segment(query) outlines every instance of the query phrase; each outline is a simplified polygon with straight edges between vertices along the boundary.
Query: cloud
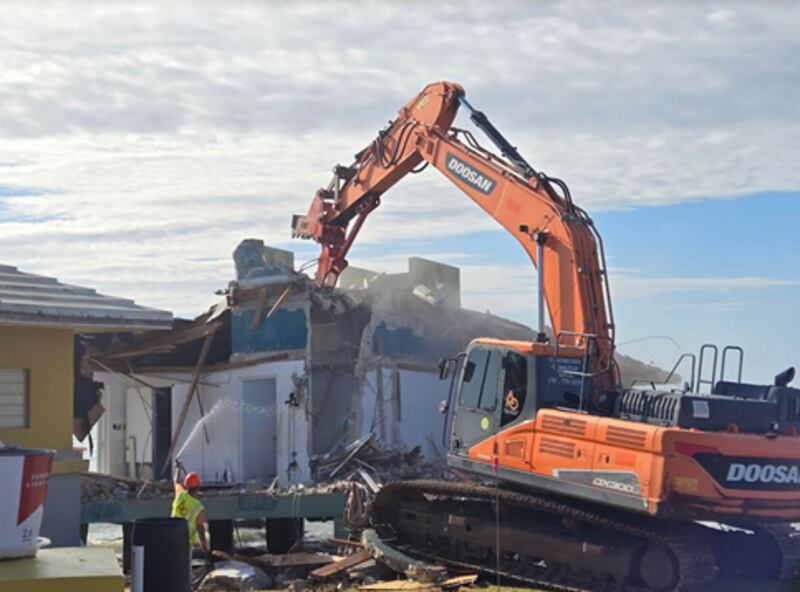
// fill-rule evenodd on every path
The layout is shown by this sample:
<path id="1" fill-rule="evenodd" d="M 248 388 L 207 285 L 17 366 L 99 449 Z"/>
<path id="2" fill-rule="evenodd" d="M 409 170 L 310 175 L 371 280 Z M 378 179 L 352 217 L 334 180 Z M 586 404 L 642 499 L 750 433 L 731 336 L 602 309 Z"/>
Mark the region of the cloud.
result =
<path id="1" fill-rule="evenodd" d="M 148 304 L 183 310 L 207 300 L 233 274 L 228 255 L 242 238 L 253 236 L 312 257 L 313 245 L 289 240 L 289 216 L 304 211 L 316 188 L 327 183 L 333 163 L 348 163 L 408 98 L 428 82 L 444 78 L 462 82 L 472 102 L 487 113 L 536 167 L 567 179 L 578 202 L 592 210 L 800 188 L 800 120 L 799 7 L 792 4 L 769 5 L 684 3 L 654 4 L 419 2 L 369 4 L 321 1 L 292 3 L 135 3 L 4 4 L 0 42 L 0 187 L 36 189 L 35 194 L 1 194 L 0 259 L 27 269 L 135 297 Z M 387 241 L 457 235 L 498 227 L 438 174 L 429 170 L 389 191 L 357 243 L 378 249 Z M 629 279 L 631 293 L 667 287 L 645 285 Z M 476 308 L 488 306 L 476 287 Z"/>

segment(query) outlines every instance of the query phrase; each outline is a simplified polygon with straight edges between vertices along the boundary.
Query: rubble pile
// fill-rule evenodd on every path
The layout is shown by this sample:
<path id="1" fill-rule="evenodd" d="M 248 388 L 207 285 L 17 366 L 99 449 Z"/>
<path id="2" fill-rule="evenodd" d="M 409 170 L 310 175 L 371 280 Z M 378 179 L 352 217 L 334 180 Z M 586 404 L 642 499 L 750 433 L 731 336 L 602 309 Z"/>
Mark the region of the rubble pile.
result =
<path id="1" fill-rule="evenodd" d="M 367 591 L 384 592 L 409 590 L 431 592 L 455 591 L 477 583 L 478 575 L 470 574 L 452 577 L 445 568 L 411 558 L 384 544 L 373 530 L 366 529 L 360 541 L 331 539 L 326 542 L 330 553 L 322 552 L 313 546 L 307 547 L 302 540 L 291 553 L 283 555 L 264 554 L 252 556 L 243 553 L 229 554 L 218 551 L 213 552 L 214 557 L 223 560 L 197 576 L 197 589 L 203 592 L 240 591 L 266 589 L 284 589 L 294 592 L 323 589 L 355 589 Z"/>
<path id="2" fill-rule="evenodd" d="M 362 481 L 375 492 L 382 483 L 441 475 L 444 468 L 443 463 L 427 461 L 421 452 L 421 448 L 417 446 L 407 452 L 385 446 L 372 434 L 345 446 L 337 449 L 325 455 L 316 457 L 311 460 L 312 472 L 316 482 L 328 483 L 338 479 Z"/>
<path id="3" fill-rule="evenodd" d="M 134 479 L 97 473 L 88 472 L 81 474 L 81 501 L 108 501 L 131 498 L 146 499 L 157 497 L 172 496 L 174 492 L 172 484 L 166 481 L 158 482 Z"/>
<path id="4" fill-rule="evenodd" d="M 167 480 L 156 481 L 135 479 L 91 472 L 81 473 L 81 500 L 87 502 L 114 501 L 128 499 L 140 499 L 171 498 L 174 494 L 174 484 Z M 271 484 L 254 482 L 238 483 L 205 483 L 202 489 L 202 497 L 208 497 L 237 494 L 268 495 L 274 496 L 340 492 L 347 493 L 353 488 L 353 483 L 345 479 L 317 485 L 309 486 L 295 484 L 287 488 L 280 489 Z"/>

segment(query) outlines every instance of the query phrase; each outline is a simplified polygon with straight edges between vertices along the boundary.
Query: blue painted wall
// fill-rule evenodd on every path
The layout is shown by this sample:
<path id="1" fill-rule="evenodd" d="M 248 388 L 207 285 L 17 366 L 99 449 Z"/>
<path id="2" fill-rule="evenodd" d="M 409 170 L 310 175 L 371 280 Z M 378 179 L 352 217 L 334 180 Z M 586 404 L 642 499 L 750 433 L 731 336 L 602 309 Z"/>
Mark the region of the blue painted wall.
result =
<path id="1" fill-rule="evenodd" d="M 460 339 L 451 333 L 443 335 L 441 330 L 435 331 L 435 336 L 421 336 L 415 333 L 409 328 L 390 328 L 382 321 L 374 330 L 372 344 L 373 354 L 406 359 L 432 360 L 437 361 L 442 355 L 455 355 L 463 346 Z"/>
<path id="2" fill-rule="evenodd" d="M 304 309 L 300 308 L 295 310 L 277 310 L 270 319 L 262 318 L 260 325 L 253 329 L 251 325 L 255 309 L 240 309 L 233 312 L 231 325 L 232 337 L 232 353 L 252 353 L 281 351 L 306 348 L 308 331 Z"/>

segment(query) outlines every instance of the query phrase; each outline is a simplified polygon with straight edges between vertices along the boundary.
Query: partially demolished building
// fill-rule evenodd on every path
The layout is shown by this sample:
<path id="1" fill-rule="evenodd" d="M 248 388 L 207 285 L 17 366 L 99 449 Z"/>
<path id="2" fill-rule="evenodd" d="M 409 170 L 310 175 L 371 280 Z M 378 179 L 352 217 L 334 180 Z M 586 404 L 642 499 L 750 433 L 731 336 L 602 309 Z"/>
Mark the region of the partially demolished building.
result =
<path id="1" fill-rule="evenodd" d="M 437 410 L 450 385 L 438 379 L 437 360 L 458 353 L 477 335 L 495 335 L 511 338 L 531 338 L 529 328 L 502 318 L 460 308 L 459 269 L 418 258 L 410 258 L 408 272 L 389 276 L 352 268 L 342 277 L 341 288 L 332 292 L 317 288 L 308 277 L 294 270 L 293 254 L 245 240 L 234 253 L 238 278 L 228 286 L 225 302 L 191 322 L 178 321 L 170 334 L 145 334 L 127 339 L 123 336 L 90 352 L 96 380 L 103 382 L 107 412 L 101 419 L 98 434 L 98 470 L 133 477 L 163 476 L 171 451 L 208 481 L 275 482 L 280 486 L 337 477 L 332 459 L 348 445 L 371 435 L 387 449 L 412 452 L 433 462 L 442 455 L 443 418 Z M 195 399 L 187 404 L 194 377 L 197 383 Z"/>
<path id="2" fill-rule="evenodd" d="M 93 365 L 96 380 L 103 382 L 107 412 L 101 419 L 98 434 L 98 467 L 101 472 L 139 478 L 169 476 L 169 458 L 179 456 L 186 466 L 201 473 L 206 481 L 272 483 L 279 487 L 346 477 L 338 461 L 361 442 L 371 439 L 382 448 L 434 463 L 443 457 L 443 416 L 437 411 L 450 385 L 438 379 L 438 360 L 461 352 L 471 339 L 482 336 L 532 340 L 532 329 L 504 318 L 461 308 L 458 268 L 411 257 L 406 273 L 387 275 L 349 267 L 335 291 L 318 289 L 307 276 L 294 270 L 293 253 L 264 246 L 260 240 L 245 240 L 234 253 L 237 277 L 227 288 L 224 302 L 192 321 L 176 321 L 172 332 L 123 336 L 90 351 L 87 362 Z M 410 466 L 392 461 L 387 468 L 395 476 Z M 381 467 L 365 466 L 364 470 L 380 472 Z M 633 361 L 622 360 L 623 373 Z"/>

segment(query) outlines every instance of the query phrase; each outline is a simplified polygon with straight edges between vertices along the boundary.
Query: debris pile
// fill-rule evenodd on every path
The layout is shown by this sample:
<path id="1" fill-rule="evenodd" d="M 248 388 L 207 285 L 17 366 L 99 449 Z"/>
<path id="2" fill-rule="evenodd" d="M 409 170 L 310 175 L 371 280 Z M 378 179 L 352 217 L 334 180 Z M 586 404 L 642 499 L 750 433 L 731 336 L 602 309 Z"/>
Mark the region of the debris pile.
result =
<path id="1" fill-rule="evenodd" d="M 329 482 L 338 479 L 363 481 L 374 493 L 382 483 L 433 476 L 441 473 L 444 467 L 439 463 L 427 461 L 422 454 L 420 445 L 407 452 L 385 446 L 373 434 L 369 435 L 354 442 L 324 455 L 313 458 L 311 462 L 312 470 L 316 482 Z"/>
<path id="2" fill-rule="evenodd" d="M 366 529 L 360 541 L 329 539 L 326 544 L 332 552 L 327 553 L 305 547 L 302 541 L 293 551 L 285 555 L 264 554 L 252 556 L 242 553 L 230 554 L 219 551 L 213 551 L 214 557 L 223 560 L 206 573 L 199 582 L 198 590 L 206 592 L 227 591 L 238 591 L 281 588 L 296 592 L 332 587 L 381 592 L 408 590 L 430 592 L 452 591 L 475 584 L 478 575 L 470 574 L 451 577 L 443 567 L 429 564 L 409 557 L 383 543 L 374 531 Z"/>
<path id="3" fill-rule="evenodd" d="M 129 499 L 138 499 L 171 498 L 174 494 L 174 485 L 168 480 L 153 481 L 147 479 L 143 480 L 91 472 L 81 473 L 81 499 L 85 502 L 110 501 Z M 237 483 L 218 483 L 208 482 L 202 486 L 202 497 L 209 497 L 227 495 L 267 495 L 274 496 L 339 492 L 348 493 L 354 485 L 349 481 L 340 480 L 329 483 L 311 486 L 295 484 L 287 488 L 280 489 L 271 484 L 253 482 Z"/>
<path id="4" fill-rule="evenodd" d="M 90 472 L 81 474 L 81 501 L 108 501 L 131 498 L 142 499 L 147 499 L 174 495 L 172 484 L 166 481 L 156 482 Z"/>

